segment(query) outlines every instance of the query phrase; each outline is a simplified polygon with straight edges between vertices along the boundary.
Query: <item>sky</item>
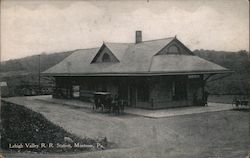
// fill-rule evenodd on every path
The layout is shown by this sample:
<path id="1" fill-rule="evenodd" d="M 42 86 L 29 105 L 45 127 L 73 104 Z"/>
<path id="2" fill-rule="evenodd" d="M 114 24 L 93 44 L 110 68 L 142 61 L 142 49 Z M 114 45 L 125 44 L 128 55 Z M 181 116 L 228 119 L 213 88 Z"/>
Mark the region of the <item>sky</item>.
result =
<path id="1" fill-rule="evenodd" d="M 126 43 L 135 41 L 135 30 L 142 30 L 142 37 L 144 41 L 175 36 L 189 48 L 192 50 L 201 49 L 233 51 L 245 50 L 249 51 L 249 4 L 248 0 L 169 0 L 140 0 L 134 1 L 124 0 L 116 1 L 112 0 L 96 1 L 66 0 L 38 0 L 34 1 L 30 0 L 1 0 L 1 61 L 9 60 L 42 53 L 49 53 L 66 51 L 78 49 L 98 47 L 104 42 L 119 42 Z"/>

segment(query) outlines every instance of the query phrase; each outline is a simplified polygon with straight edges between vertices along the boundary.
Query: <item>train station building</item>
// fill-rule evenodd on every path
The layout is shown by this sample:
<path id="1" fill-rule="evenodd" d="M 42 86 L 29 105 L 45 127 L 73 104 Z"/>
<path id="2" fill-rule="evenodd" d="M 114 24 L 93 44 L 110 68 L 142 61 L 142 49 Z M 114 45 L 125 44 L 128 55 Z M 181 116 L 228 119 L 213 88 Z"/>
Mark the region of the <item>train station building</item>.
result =
<path id="1" fill-rule="evenodd" d="M 209 77 L 217 74 L 230 73 L 228 69 L 201 58 L 197 56 L 175 37 L 146 41 L 142 41 L 142 31 L 136 31 L 135 39 L 135 43 L 112 43 L 104 42 L 100 47 L 94 48 L 77 50 L 58 64 L 43 72 L 43 75 L 55 77 L 55 87 L 53 97 L 58 98 L 78 99 L 86 101 L 87 100 L 91 101 L 95 92 L 110 92 L 112 96 L 118 95 L 120 99 L 128 101 L 128 106 L 149 109 L 155 109 L 186 106 L 199 106 L 203 104 L 202 99 L 204 96 L 204 89 L 206 81 Z"/>

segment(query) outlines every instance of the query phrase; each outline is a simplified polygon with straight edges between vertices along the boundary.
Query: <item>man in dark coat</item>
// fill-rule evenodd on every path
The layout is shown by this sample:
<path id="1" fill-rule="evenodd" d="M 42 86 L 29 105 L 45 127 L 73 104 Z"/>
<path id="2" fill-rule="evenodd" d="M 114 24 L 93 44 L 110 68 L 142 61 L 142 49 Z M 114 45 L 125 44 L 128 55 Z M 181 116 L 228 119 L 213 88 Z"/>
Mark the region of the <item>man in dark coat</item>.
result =
<path id="1" fill-rule="evenodd" d="M 208 101 L 209 92 L 205 90 L 204 93 L 203 99 L 204 103 L 204 106 L 208 106 L 207 99 Z"/>

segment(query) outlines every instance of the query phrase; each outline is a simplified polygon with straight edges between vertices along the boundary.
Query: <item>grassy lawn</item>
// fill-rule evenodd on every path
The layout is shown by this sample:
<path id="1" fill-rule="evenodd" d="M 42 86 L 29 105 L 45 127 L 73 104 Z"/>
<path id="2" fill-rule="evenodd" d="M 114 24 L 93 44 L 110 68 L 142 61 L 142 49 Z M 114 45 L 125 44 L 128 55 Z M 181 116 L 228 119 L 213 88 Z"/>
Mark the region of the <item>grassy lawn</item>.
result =
<path id="1" fill-rule="evenodd" d="M 3 150 L 23 151 L 46 152 L 65 152 L 88 151 L 94 151 L 99 150 L 96 146 L 97 142 L 105 148 L 109 147 L 111 144 L 105 139 L 101 139 L 97 140 L 86 138 L 82 139 L 66 131 L 62 128 L 56 125 L 49 121 L 42 115 L 19 105 L 3 102 L 2 101 L 1 110 L 1 120 L 2 124 L 1 137 L 1 146 Z M 78 143 L 84 145 L 90 145 L 87 147 L 79 147 Z M 15 147 L 15 143 L 19 147 Z M 75 146 L 74 143 L 77 143 Z M 51 146 L 48 145 L 51 144 Z M 38 147 L 35 146 L 38 145 Z"/>

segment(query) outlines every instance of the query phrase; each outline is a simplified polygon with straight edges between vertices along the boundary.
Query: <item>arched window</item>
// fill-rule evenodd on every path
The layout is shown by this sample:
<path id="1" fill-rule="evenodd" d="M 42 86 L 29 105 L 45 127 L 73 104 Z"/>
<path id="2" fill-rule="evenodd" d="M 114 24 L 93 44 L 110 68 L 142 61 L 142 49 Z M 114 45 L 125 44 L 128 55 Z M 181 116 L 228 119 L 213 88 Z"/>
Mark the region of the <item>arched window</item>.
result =
<path id="1" fill-rule="evenodd" d="M 104 53 L 102 57 L 102 61 L 105 62 L 110 62 L 111 60 L 109 54 L 105 53 Z"/>
<path id="2" fill-rule="evenodd" d="M 173 54 L 178 54 L 179 52 L 179 48 L 177 46 L 173 45 L 168 48 L 168 53 Z"/>

